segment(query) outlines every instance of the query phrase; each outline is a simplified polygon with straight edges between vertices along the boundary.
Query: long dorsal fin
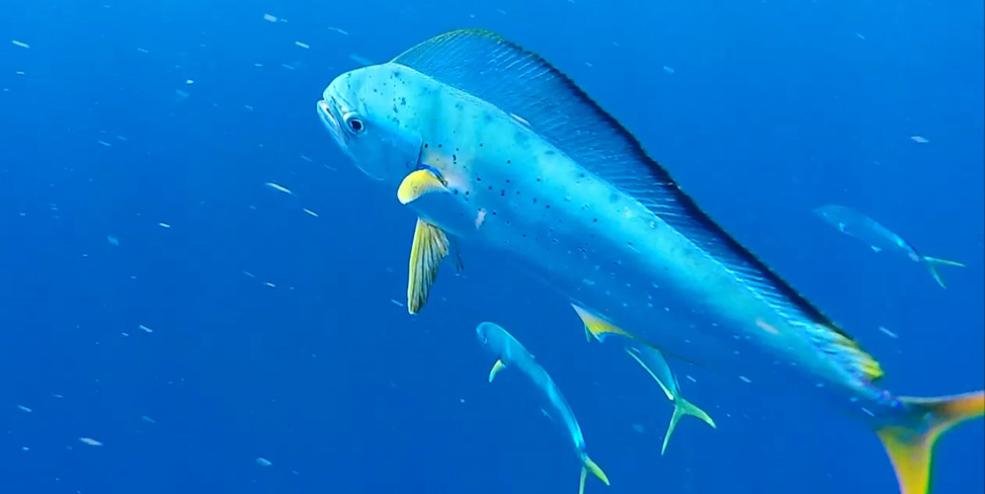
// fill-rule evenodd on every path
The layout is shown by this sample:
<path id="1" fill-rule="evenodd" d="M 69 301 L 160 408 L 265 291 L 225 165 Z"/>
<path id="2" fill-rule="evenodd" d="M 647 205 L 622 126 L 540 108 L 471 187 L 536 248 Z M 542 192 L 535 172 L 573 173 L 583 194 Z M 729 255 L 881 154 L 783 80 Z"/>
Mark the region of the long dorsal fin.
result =
<path id="1" fill-rule="evenodd" d="M 506 113 L 521 117 L 533 131 L 591 172 L 638 200 L 647 209 L 683 234 L 793 324 L 816 332 L 819 326 L 845 339 L 852 339 L 807 300 L 707 216 L 681 189 L 668 172 L 647 154 L 638 140 L 565 75 L 541 57 L 490 31 L 475 29 L 464 29 L 441 34 L 415 46 L 395 58 L 393 62 L 416 70 L 436 80 L 490 103 Z"/>

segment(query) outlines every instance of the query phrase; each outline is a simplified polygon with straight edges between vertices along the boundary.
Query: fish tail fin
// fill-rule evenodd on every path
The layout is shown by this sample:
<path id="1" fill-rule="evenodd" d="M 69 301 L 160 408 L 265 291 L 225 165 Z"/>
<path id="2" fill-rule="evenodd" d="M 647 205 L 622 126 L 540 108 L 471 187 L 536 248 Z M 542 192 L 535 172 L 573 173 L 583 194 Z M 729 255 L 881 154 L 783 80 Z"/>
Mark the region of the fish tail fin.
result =
<path id="1" fill-rule="evenodd" d="M 964 263 L 956 261 L 928 256 L 922 256 L 921 258 L 925 263 L 934 279 L 942 288 L 947 288 L 937 269 L 938 266 L 965 267 Z"/>
<path id="2" fill-rule="evenodd" d="M 591 458 L 584 454 L 582 457 L 583 466 L 581 470 L 579 485 L 579 494 L 584 494 L 584 490 L 587 474 L 590 472 L 607 486 L 610 485 L 609 479 L 601 468 Z"/>
<path id="3" fill-rule="evenodd" d="M 674 401 L 674 410 L 664 437 L 661 452 L 661 456 L 665 453 L 671 437 L 680 419 L 685 416 L 692 416 L 701 420 L 713 428 L 717 428 L 715 422 L 708 414 L 698 407 L 680 396 L 677 396 Z"/>
<path id="4" fill-rule="evenodd" d="M 901 421 L 883 426 L 876 431 L 890 457 L 896 473 L 901 494 L 924 494 L 929 493 L 933 450 L 936 440 L 945 432 L 961 422 L 979 417 L 985 414 L 985 392 L 979 392 L 936 398 L 900 398 L 908 412 Z"/>

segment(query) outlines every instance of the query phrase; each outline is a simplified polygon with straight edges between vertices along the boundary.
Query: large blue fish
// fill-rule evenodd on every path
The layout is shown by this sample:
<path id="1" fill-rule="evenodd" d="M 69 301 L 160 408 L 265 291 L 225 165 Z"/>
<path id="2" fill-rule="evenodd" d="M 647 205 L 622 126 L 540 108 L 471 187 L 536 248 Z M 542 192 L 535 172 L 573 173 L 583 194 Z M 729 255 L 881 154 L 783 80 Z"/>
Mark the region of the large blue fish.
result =
<path id="1" fill-rule="evenodd" d="M 929 488 L 931 447 L 939 434 L 960 421 L 982 415 L 985 404 L 983 392 L 931 399 L 897 397 L 875 384 L 883 374 L 879 364 L 846 333 L 708 217 L 627 130 L 589 98 L 571 80 L 541 58 L 495 34 L 479 30 L 460 30 L 437 36 L 414 47 L 389 62 L 357 69 L 338 76 L 325 90 L 316 108 L 333 137 L 363 172 L 396 191 L 398 201 L 419 215 L 409 262 L 408 309 L 415 313 L 424 306 L 441 262 L 454 242 L 482 244 L 509 253 L 569 299 L 592 334 L 619 333 L 660 349 L 666 356 L 686 358 L 776 392 L 777 402 L 788 392 L 815 396 L 871 425 L 883 442 L 895 466 L 901 490 L 907 494 L 922 494 Z"/>
<path id="2" fill-rule="evenodd" d="M 576 454 L 582 465 L 579 483 L 579 494 L 583 494 L 587 475 L 590 472 L 608 486 L 610 482 L 602 469 L 589 457 L 584 437 L 580 426 L 571 408 L 558 387 L 545 369 L 536 362 L 532 354 L 512 335 L 499 325 L 489 322 L 482 322 L 476 328 L 476 333 L 481 345 L 497 358 L 489 374 L 489 382 L 493 381 L 498 373 L 507 368 L 515 368 L 530 380 L 532 384 L 542 392 L 550 409 L 549 415 L 559 421 L 568 434 Z"/>

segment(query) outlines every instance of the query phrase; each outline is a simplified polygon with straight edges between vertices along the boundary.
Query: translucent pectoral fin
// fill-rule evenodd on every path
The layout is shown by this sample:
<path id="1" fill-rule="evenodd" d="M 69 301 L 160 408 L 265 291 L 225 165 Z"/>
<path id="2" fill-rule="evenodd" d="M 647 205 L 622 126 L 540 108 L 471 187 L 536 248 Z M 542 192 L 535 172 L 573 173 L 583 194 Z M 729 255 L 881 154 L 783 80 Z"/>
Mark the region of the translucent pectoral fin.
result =
<path id="1" fill-rule="evenodd" d="M 416 314 L 421 310 L 427 301 L 431 287 L 435 281 L 440 263 L 449 254 L 449 244 L 447 236 L 441 229 L 418 218 L 410 255 L 408 270 L 407 305 L 409 313 Z"/>

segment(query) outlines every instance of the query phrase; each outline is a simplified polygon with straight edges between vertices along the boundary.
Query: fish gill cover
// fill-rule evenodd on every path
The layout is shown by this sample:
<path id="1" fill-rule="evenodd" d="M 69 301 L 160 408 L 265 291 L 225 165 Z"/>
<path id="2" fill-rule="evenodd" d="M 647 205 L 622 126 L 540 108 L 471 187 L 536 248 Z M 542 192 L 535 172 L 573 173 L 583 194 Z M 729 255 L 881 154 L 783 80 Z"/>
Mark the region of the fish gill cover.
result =
<path id="1" fill-rule="evenodd" d="M 714 418 L 717 429 L 682 419 L 664 456 L 659 447 L 674 408 L 652 377 L 609 342 L 587 344 L 567 300 L 492 249 L 462 249 L 463 271 L 445 266 L 421 315 L 407 315 L 405 282 L 415 215 L 353 167 L 311 110 L 325 84 L 346 70 L 389 60 L 417 42 L 452 29 L 477 25 L 500 33 L 550 60 L 634 134 L 710 216 L 878 357 L 892 390 L 917 395 L 977 390 L 983 387 L 983 94 L 982 5 L 903 1 L 889 5 L 836 3 L 517 1 L 342 2 L 258 1 L 91 2 L 10 0 L 0 16 L 0 351 L 0 493 L 334 492 L 574 492 L 577 463 L 534 394 L 506 373 L 488 385 L 489 359 L 474 339 L 478 321 L 495 320 L 519 338 L 562 389 L 612 486 L 588 482 L 586 492 L 892 492 L 897 488 L 881 446 L 867 428 L 797 395 L 763 392 L 754 378 L 668 359 L 683 394 Z M 923 252 L 963 262 L 965 269 L 945 268 L 946 290 L 904 257 L 874 251 L 816 220 L 815 207 L 843 204 L 874 219 Z M 985 490 L 981 420 L 941 440 L 934 480 L 938 494 Z"/>

